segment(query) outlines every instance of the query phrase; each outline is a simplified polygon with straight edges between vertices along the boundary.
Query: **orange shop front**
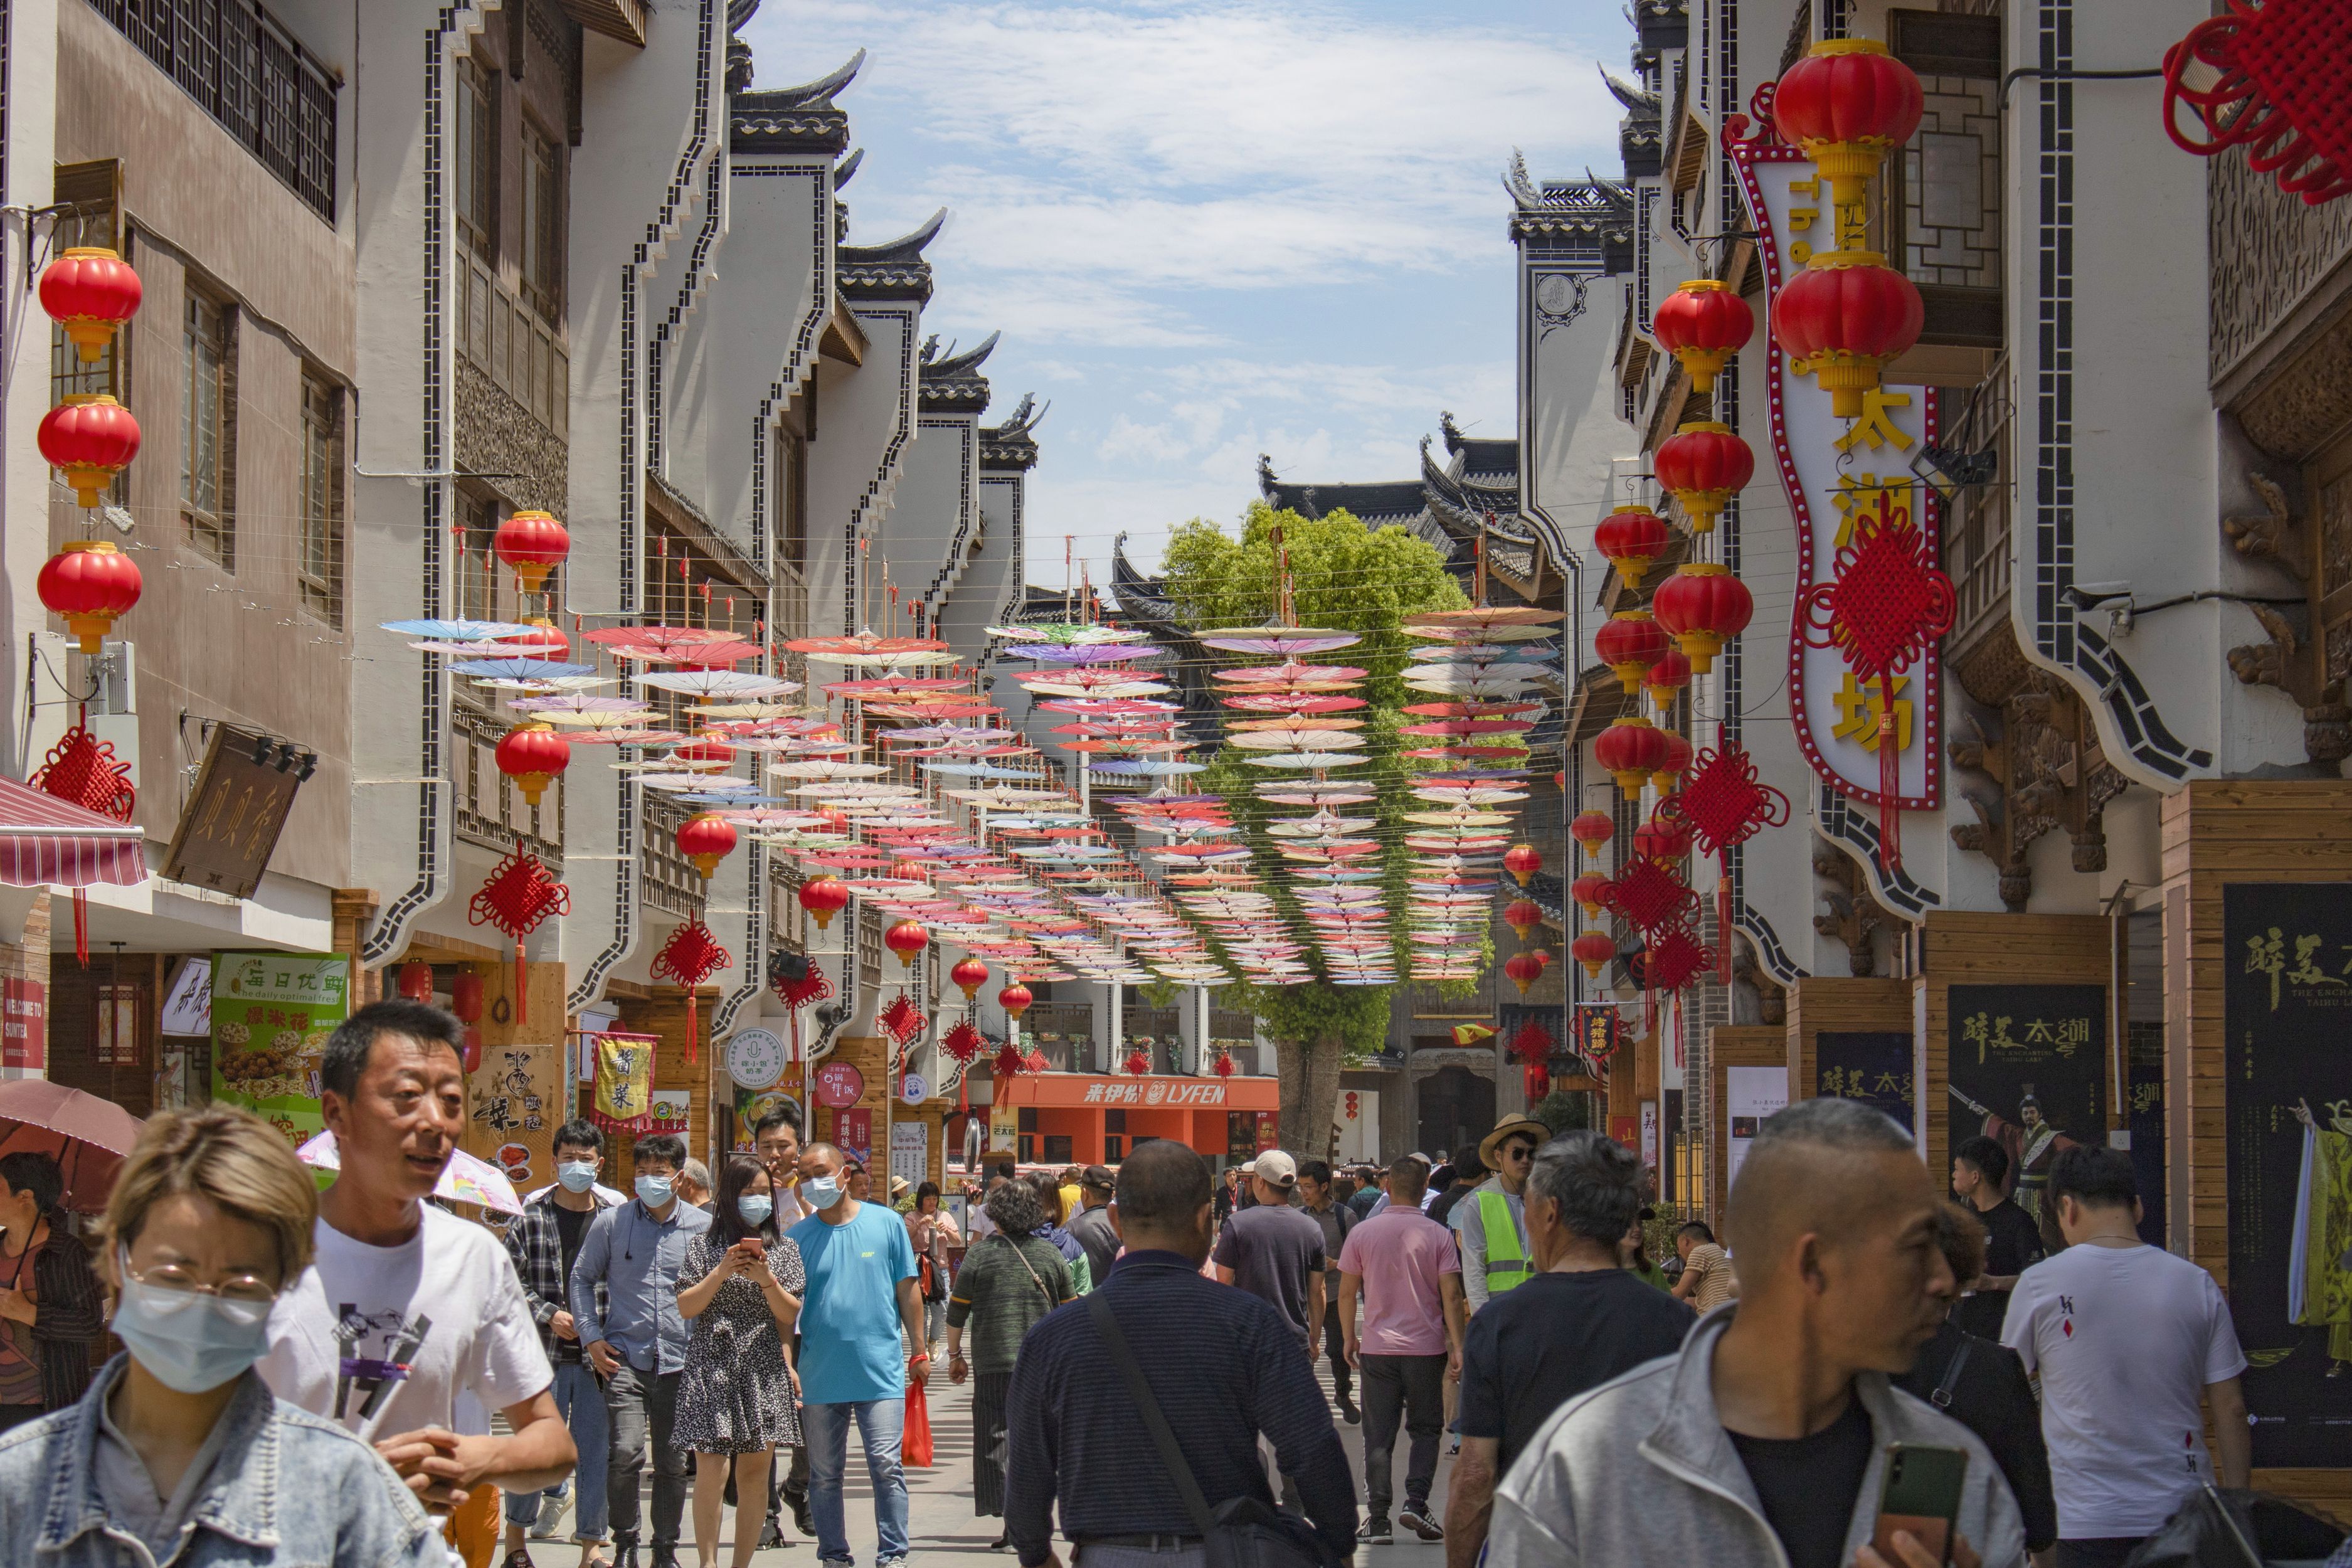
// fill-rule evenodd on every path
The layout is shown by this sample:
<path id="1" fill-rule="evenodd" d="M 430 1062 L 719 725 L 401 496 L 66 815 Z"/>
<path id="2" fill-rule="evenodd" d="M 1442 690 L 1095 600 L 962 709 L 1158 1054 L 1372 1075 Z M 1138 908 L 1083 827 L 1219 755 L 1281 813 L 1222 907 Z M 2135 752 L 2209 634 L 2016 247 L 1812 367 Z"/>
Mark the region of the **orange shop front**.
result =
<path id="1" fill-rule="evenodd" d="M 1277 1080 L 1270 1077 L 1207 1078 L 1045 1073 L 996 1082 L 994 1104 L 1016 1111 L 1020 1160 L 1052 1164 L 1118 1163 L 1138 1142 L 1161 1137 L 1180 1142 L 1212 1158 L 1248 1159 L 1258 1149 L 1274 1145 L 1279 1100 Z"/>

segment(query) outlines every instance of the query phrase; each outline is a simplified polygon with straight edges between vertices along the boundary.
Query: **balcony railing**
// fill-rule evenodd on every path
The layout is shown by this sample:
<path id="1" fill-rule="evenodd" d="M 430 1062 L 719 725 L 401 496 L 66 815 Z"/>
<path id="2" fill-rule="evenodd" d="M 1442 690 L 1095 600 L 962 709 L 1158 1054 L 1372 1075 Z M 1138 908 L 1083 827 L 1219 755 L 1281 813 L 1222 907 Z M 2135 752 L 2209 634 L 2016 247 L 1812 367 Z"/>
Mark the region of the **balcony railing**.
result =
<path id="1" fill-rule="evenodd" d="M 1020 1021 L 1025 1044 L 1034 1044 L 1045 1056 L 1052 1071 L 1090 1070 L 1094 1064 L 1094 1007 L 1088 1003 L 1043 1002 L 1032 1005 Z"/>
<path id="2" fill-rule="evenodd" d="M 97 10 L 319 216 L 332 225 L 336 216 L 336 81 L 275 17 L 248 0 L 89 0 Z"/>
<path id="3" fill-rule="evenodd" d="M 562 867 L 563 785 L 560 776 L 551 781 L 536 807 L 526 803 L 519 787 L 497 768 L 494 752 L 509 727 L 486 710 L 460 703 L 453 709 L 453 769 L 457 801 L 454 826 L 458 837 L 504 855 L 519 846 L 542 860 L 560 878 Z"/>
<path id="4" fill-rule="evenodd" d="M 559 440 L 568 440 L 569 354 L 550 326 L 499 281 L 492 269 L 478 258 L 463 254 L 457 268 L 460 353 Z"/>
<path id="5" fill-rule="evenodd" d="M 1955 587 L 1957 604 L 1950 646 L 1957 657 L 2008 615 L 2011 589 L 2011 539 L 2012 510 L 2011 428 L 2015 418 L 2011 361 L 2004 354 L 1965 402 L 1947 393 L 1948 400 L 1961 404 L 1960 413 L 1939 445 L 1959 458 L 1991 453 L 1991 475 L 1985 482 L 1958 489 L 1944 510 L 1943 564 Z"/>

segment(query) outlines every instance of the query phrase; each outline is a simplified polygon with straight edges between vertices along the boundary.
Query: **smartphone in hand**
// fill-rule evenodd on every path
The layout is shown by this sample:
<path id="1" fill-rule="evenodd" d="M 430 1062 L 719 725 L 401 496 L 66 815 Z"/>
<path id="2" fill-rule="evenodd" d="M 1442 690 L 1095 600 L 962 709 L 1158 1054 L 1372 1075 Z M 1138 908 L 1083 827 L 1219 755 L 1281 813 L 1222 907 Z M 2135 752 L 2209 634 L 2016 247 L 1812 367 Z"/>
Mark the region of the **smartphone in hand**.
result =
<path id="1" fill-rule="evenodd" d="M 755 1237 L 748 1237 L 735 1244 L 733 1250 L 743 1252 L 756 1259 L 764 1260 L 764 1239 Z"/>
<path id="2" fill-rule="evenodd" d="M 1893 1546 L 1893 1537 L 1897 1531 L 1910 1532 L 1942 1563 L 1949 1563 L 1969 1457 L 1965 1449 L 1895 1443 L 1889 1446 L 1878 1516 L 1873 1537 L 1874 1549 L 1890 1563 L 1902 1561 Z"/>

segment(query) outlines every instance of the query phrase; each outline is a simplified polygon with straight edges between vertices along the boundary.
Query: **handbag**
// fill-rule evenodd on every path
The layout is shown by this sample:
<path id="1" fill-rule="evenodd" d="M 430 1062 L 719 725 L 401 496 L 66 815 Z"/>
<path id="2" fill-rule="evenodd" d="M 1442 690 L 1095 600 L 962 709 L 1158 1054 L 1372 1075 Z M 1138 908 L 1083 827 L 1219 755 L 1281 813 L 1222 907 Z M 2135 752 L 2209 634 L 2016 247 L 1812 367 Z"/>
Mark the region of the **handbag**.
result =
<path id="1" fill-rule="evenodd" d="M 929 1417 L 927 1392 L 924 1384 L 910 1381 L 906 1392 L 902 1432 L 901 1464 L 907 1468 L 929 1468 L 934 1463 L 934 1441 L 931 1425 Z"/>
<path id="2" fill-rule="evenodd" d="M 2189 1498 L 2158 1530 L 2141 1542 L 2126 1560 L 2125 1568 L 2270 1568 L 2296 1563 L 2318 1564 L 2345 1541 L 2343 1530 L 2286 1500 L 2244 1490 L 2217 1489 L 2209 1481 Z"/>
<path id="3" fill-rule="evenodd" d="M 1211 1508 L 1103 1293 L 1097 1291 L 1085 1298 L 1086 1307 L 1144 1420 L 1162 1462 L 1202 1541 L 1208 1568 L 1339 1568 L 1344 1559 L 1332 1552 L 1304 1518 L 1261 1499 L 1242 1496 Z"/>

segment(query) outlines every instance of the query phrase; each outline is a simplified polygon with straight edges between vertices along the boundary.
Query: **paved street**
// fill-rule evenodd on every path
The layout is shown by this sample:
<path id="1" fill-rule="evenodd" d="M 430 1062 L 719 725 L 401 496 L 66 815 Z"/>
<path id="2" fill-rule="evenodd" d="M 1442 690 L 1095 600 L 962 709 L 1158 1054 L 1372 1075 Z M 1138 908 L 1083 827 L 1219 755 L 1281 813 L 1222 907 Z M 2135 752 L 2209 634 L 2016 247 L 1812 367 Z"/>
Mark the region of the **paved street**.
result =
<path id="1" fill-rule="evenodd" d="M 929 1468 L 908 1471 L 911 1544 L 918 1559 L 953 1554 L 985 1562 L 1004 1561 L 987 1550 L 1002 1524 L 996 1518 L 980 1519 L 971 1512 L 970 1385 L 952 1387 L 942 1377 L 932 1384 L 936 1463 Z M 849 1464 L 847 1516 L 851 1546 L 860 1565 L 872 1564 L 874 1542 L 871 1492 L 853 1435 Z M 1423 1543 L 1406 1535 L 1394 1546 L 1363 1549 L 1356 1560 L 1362 1568 L 1440 1568 L 1444 1543 Z M 814 1546 L 804 1542 L 789 1548 L 761 1552 L 753 1559 L 758 1568 L 780 1568 L 814 1563 Z M 559 1542 L 534 1542 L 532 1551 L 537 1568 L 571 1568 L 577 1550 Z M 1341 1423 L 1339 1427 L 1362 1498 L 1360 1427 Z M 1441 1458 L 1432 1507 L 1443 1510 L 1451 1460 Z M 1404 1460 L 1401 1434 L 1394 1486 L 1402 1496 Z M 731 1546 L 722 1542 L 719 1562 L 726 1564 Z M 1318 1362 L 1328 1392 L 1328 1363 Z M 692 1568 L 694 1556 L 682 1552 L 681 1562 Z M 733 1521 L 730 1515 L 725 1541 L 730 1543 Z"/>

